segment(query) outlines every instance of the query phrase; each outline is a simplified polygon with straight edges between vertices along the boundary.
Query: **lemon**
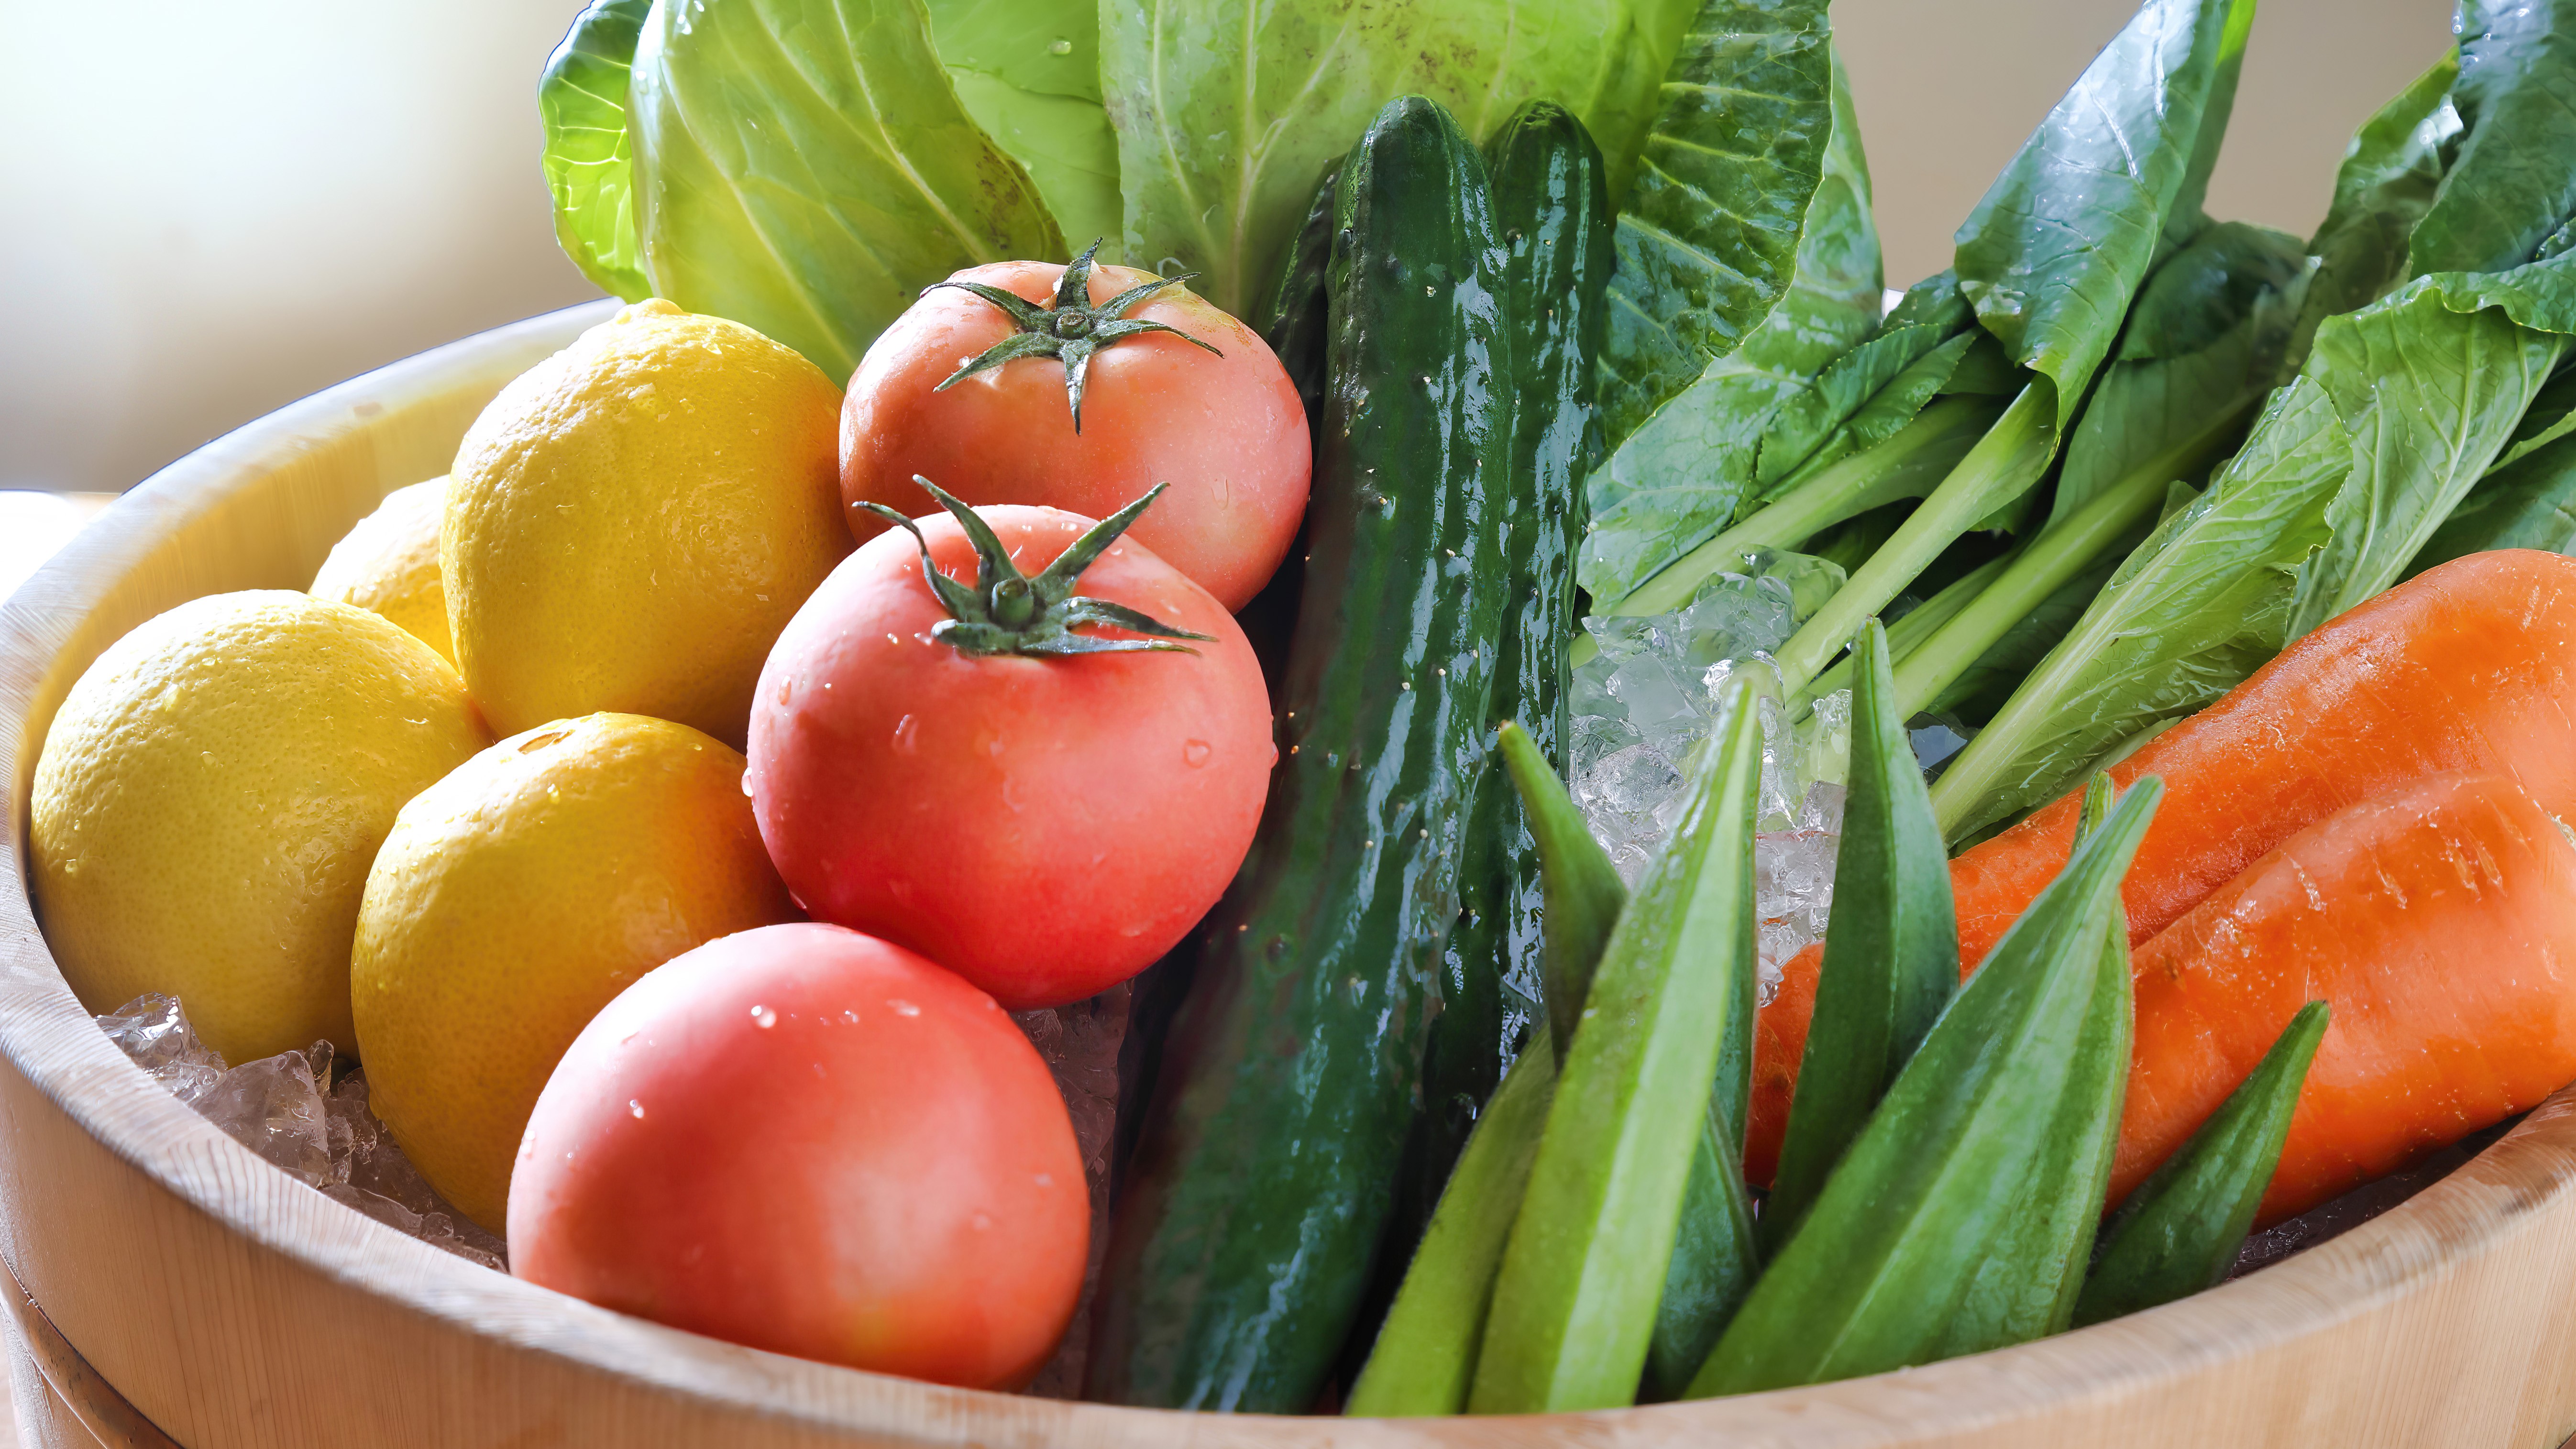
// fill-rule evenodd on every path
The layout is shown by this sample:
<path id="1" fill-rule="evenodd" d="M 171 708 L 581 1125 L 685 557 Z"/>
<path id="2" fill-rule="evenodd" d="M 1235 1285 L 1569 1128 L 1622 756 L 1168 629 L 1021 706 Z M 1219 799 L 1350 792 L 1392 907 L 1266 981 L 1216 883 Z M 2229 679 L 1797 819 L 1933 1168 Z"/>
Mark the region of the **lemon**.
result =
<path id="1" fill-rule="evenodd" d="M 452 470 L 441 549 L 450 624 L 463 676 L 497 730 L 507 733 L 596 710 L 638 713 L 686 723 L 739 747 L 763 657 L 799 605 L 853 544 L 840 518 L 837 467 L 838 389 L 804 357 L 738 324 L 651 300 L 631 306 L 506 386 L 468 431 Z"/>
<path id="2" fill-rule="evenodd" d="M 375 613 L 293 592 L 255 591 L 200 598 L 141 625 L 102 654 L 73 687 L 51 724 L 33 782 L 30 836 L 35 892 L 47 940 L 73 989 L 91 1011 L 107 1011 L 147 991 L 178 996 L 204 1041 L 236 1063 L 330 1040 L 343 1051 L 355 1048 L 348 984 L 351 941 L 370 864 L 405 802 L 490 742 L 456 672 L 428 646 Z"/>
<path id="3" fill-rule="evenodd" d="M 439 542 L 447 480 L 444 476 L 396 490 L 335 545 L 307 591 L 317 597 L 350 604 L 384 616 L 454 662 L 439 560 Z"/>
<path id="4" fill-rule="evenodd" d="M 467 1216 L 497 1233 L 504 1228 L 509 1173 L 527 1120 L 556 1063 L 590 1019 L 635 978 L 700 943 L 741 930 L 800 917 L 764 852 L 743 786 L 744 757 L 701 731 L 626 713 L 559 721 L 499 742 L 418 796 L 401 813 L 368 878 L 350 971 L 358 1037 L 373 1108 L 429 1182 Z"/>

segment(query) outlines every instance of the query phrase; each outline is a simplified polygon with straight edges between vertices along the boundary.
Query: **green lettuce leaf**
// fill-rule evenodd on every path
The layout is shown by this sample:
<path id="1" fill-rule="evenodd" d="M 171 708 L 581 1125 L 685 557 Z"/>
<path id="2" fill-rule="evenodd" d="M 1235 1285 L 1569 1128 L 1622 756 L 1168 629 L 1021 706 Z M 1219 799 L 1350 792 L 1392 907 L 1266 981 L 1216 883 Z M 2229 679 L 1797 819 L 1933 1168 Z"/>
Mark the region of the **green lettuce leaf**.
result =
<path id="1" fill-rule="evenodd" d="M 1412 92 L 1438 101 L 1480 142 L 1529 99 L 1554 99 L 1581 118 L 1603 151 L 1615 202 L 1624 190 L 1669 60 L 1694 10 L 1690 0 L 1421 0 L 1396 6 L 1364 0 L 1306 0 L 1253 6 L 1237 0 L 1101 0 L 1101 91 L 1117 135 L 1127 264 L 1166 272 L 1197 271 L 1195 291 L 1244 316 L 1275 273 L 1320 174 L 1355 142 L 1387 100 Z"/>
<path id="2" fill-rule="evenodd" d="M 653 0 L 595 0 L 583 10 L 546 62 L 537 91 L 544 134 L 543 169 L 553 201 L 556 235 L 565 254 L 601 289 L 632 303 L 654 294 L 642 266 L 632 152 L 627 123 L 630 70 L 638 35 Z"/>
<path id="3" fill-rule="evenodd" d="M 932 38 L 968 116 L 1028 172 L 1069 246 L 1077 249 L 1104 238 L 1101 261 L 1120 261 L 1122 212 L 1116 138 L 1103 104 L 1100 78 L 1098 10 L 1091 4 L 1067 4 L 1060 0 L 927 0 Z"/>
<path id="4" fill-rule="evenodd" d="M 2063 793 L 2096 757 L 2144 727 L 2199 707 L 2235 685 L 2285 644 L 2290 597 L 2297 569 L 2328 537 L 2326 506 L 2353 466 L 2354 447 L 2325 388 L 2304 376 L 2275 394 L 2247 443 L 2198 502 L 2166 520 L 2120 566 L 2080 619 L 1934 784 L 1932 794 L 1944 835 L 1951 843 Z"/>
<path id="5" fill-rule="evenodd" d="M 1790 288 L 1799 264 L 1807 212 L 1821 182 L 1835 128 L 1835 77 L 1826 0 L 1705 0 L 1671 66 L 1631 191 L 1622 203 L 1614 237 L 1616 261 L 1600 370 L 1600 414 L 1606 440 L 1616 446 L 1750 337 Z"/>
<path id="6" fill-rule="evenodd" d="M 963 107 L 934 47 L 921 0 L 728 0 L 723 5 L 656 5 L 635 50 L 630 121 L 641 166 L 641 252 L 658 292 L 685 309 L 729 317 L 799 350 L 836 380 L 846 379 L 872 339 L 928 285 L 963 267 L 1016 257 L 1062 257 L 1065 241 L 1029 174 L 981 130 Z"/>
<path id="7" fill-rule="evenodd" d="M 2461 38 L 2458 78 L 2451 94 L 2467 132 L 2437 194 L 2409 241 L 2408 273 L 2490 272 L 2533 261 L 2542 244 L 2576 213 L 2576 0 L 2463 0 L 2455 26 Z"/>
<path id="8" fill-rule="evenodd" d="M 2095 370 L 2109 354 L 2133 294 L 2146 275 L 2203 140 L 2201 123 L 2231 33 L 2240 39 L 2253 0 L 2148 0 L 2090 66 L 1994 183 L 1959 233 L 1955 265 L 1962 294 L 2015 360 L 2053 383 L 2056 427 L 2063 434 Z"/>
<path id="9" fill-rule="evenodd" d="M 1836 106 L 1823 169 L 1798 228 L 1797 263 L 1788 286 L 1742 347 L 1719 359 L 1611 451 L 1589 480 L 1591 515 L 1578 563 L 1578 577 L 1599 612 L 1606 612 L 1641 582 L 1721 531 L 1750 497 L 1765 427 L 1777 409 L 1810 387 L 1816 372 L 1870 330 L 1883 287 L 1868 175 L 1857 126 L 1836 66 Z"/>
<path id="10" fill-rule="evenodd" d="M 2303 242 L 2284 234 L 2240 223 L 2210 225 L 2151 274 L 2067 441 L 2049 520 L 2051 526 L 2141 471 L 2164 473 L 2158 482 L 2198 481 L 2240 436 L 2256 405 L 2270 389 L 2291 339 L 2309 269 Z"/>
<path id="11" fill-rule="evenodd" d="M 2527 548 L 2576 555 L 2576 437 L 2561 436 L 2491 471 L 2431 537 L 2407 567 L 2409 577 L 2441 563 L 2473 553 L 2502 549 Z"/>
<path id="12" fill-rule="evenodd" d="M 2355 445 L 2354 468 L 2327 512 L 2334 538 L 2302 571 L 2291 617 L 2290 638 L 2298 637 L 2389 587 L 2508 443 L 2522 416 L 2566 352 L 2565 330 L 2576 316 L 2545 332 L 2513 320 L 2550 309 L 2513 305 L 2549 289 L 2536 277 L 2505 286 L 2440 274 L 2418 280 L 2381 303 L 2322 325 L 2304 375 L 2328 390 Z M 2547 271 L 2576 302 L 2576 268 L 2545 262 L 2523 271 Z"/>

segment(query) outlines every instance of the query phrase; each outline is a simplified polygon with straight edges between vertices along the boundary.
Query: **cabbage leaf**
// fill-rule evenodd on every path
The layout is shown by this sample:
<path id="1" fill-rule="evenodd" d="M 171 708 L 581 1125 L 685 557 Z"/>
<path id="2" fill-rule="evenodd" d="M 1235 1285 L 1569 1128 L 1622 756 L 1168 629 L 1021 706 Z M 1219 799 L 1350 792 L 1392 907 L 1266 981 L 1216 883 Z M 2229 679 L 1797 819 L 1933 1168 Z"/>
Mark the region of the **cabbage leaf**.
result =
<path id="1" fill-rule="evenodd" d="M 1100 261 L 1119 261 L 1122 217 L 1116 138 L 1101 99 L 1097 6 L 1065 0 L 927 0 L 933 40 L 964 107 L 980 127 L 1029 173 L 1070 248 L 1078 249 L 1105 238 Z"/>
<path id="2" fill-rule="evenodd" d="M 978 126 L 961 102 L 935 47 L 922 0 L 666 0 L 652 9 L 635 51 L 629 119 L 638 166 L 643 263 L 659 294 L 689 310 L 729 317 L 799 350 L 837 381 L 847 379 L 867 345 L 929 285 L 966 266 L 1017 257 L 1062 257 L 1065 239 L 1029 173 Z"/>
<path id="3" fill-rule="evenodd" d="M 1117 133 L 1127 264 L 1169 273 L 1198 272 L 1194 289 L 1237 316 L 1247 316 L 1276 271 L 1321 173 L 1357 140 L 1387 100 L 1412 92 L 1440 102 L 1479 143 L 1529 99 L 1556 100 L 1583 121 L 1604 153 L 1614 202 L 1624 193 L 1664 72 L 1695 6 L 1686 0 L 1276 0 L 1101 0 L 1100 79 L 1109 117 Z"/>
<path id="4" fill-rule="evenodd" d="M 634 169 L 627 124 L 630 68 L 639 33 L 654 0 L 595 0 L 580 13 L 545 65 L 537 91 L 545 145 L 540 159 L 552 198 L 558 244 L 582 272 L 605 291 L 633 303 L 653 294 L 643 269 L 635 210 Z"/>

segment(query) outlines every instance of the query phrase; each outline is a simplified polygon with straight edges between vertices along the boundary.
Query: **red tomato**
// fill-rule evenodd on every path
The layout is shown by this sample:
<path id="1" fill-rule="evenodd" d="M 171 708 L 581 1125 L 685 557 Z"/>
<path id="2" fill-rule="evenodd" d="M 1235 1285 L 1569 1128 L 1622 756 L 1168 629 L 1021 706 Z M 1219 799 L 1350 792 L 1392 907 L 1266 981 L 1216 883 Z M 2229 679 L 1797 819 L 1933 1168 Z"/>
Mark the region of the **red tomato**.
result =
<path id="1" fill-rule="evenodd" d="M 1161 482 L 1171 490 L 1136 527 L 1133 536 L 1235 611 L 1247 604 L 1286 555 L 1305 509 L 1310 479 L 1310 441 L 1301 401 L 1274 354 L 1255 331 L 1179 285 L 1127 309 L 1128 318 L 1163 323 L 1217 348 L 1221 358 L 1170 334 L 1137 335 L 1107 344 L 1089 362 L 1079 434 L 1068 406 L 1063 362 L 1043 357 L 1019 358 L 935 392 L 962 364 L 1020 331 L 1002 309 L 970 293 L 946 286 L 929 291 L 871 345 L 849 384 L 841 425 L 841 475 L 844 504 L 873 500 L 912 515 L 922 510 L 913 474 L 925 475 L 971 504 L 1045 504 L 1094 518 L 1106 517 Z M 1014 260 L 955 273 L 1041 304 L 1052 297 L 1064 265 Z M 1089 297 L 1098 304 L 1155 274 L 1102 266 L 1090 276 Z M 864 544 L 888 526 L 863 510 L 847 508 L 852 533 Z"/>
<path id="2" fill-rule="evenodd" d="M 1138 543 L 1117 542 L 1077 579 L 1078 594 L 1124 605 L 1211 639 L 1176 650 L 1049 657 L 968 653 L 932 633 L 948 615 L 925 581 L 914 537 L 899 530 L 862 545 L 801 607 L 769 655 L 754 699 L 746 777 L 761 832 L 786 884 L 812 915 L 902 943 L 950 967 L 1016 1011 L 1082 999 L 1134 974 L 1173 946 L 1217 900 L 1245 855 L 1257 826 L 1275 753 L 1263 677 L 1241 630 L 1217 600 Z M 1035 573 L 1093 525 L 1090 520 L 1045 508 L 1002 506 L 977 510 L 1021 569 Z M 942 514 L 919 523 L 942 573 L 963 582 L 976 578 L 976 554 L 957 522 Z"/>
<path id="3" fill-rule="evenodd" d="M 1033 1047 L 990 997 L 914 953 L 834 926 L 791 924 L 749 930 L 699 946 L 635 981 L 588 1025 L 553 1072 L 526 1130 L 511 1184 L 507 1232 L 514 1275 L 606 1307 L 757 1348 L 954 1385 L 1010 1388 L 1024 1384 L 1049 1357 L 1074 1311 L 1086 1263 L 1090 1209 L 1076 1140 L 1058 1089 Z"/>

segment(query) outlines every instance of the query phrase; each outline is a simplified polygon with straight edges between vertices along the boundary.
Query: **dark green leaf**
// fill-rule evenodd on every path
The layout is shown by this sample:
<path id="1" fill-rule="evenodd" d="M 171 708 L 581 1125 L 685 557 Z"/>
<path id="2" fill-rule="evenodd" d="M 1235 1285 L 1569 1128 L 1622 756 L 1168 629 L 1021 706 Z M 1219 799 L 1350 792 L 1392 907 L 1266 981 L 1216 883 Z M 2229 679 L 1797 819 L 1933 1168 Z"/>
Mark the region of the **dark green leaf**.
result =
<path id="1" fill-rule="evenodd" d="M 2444 57 L 2368 120 L 2354 136 L 2338 173 L 2332 205 L 2306 249 L 2320 261 L 2303 302 L 2299 325 L 2284 363 L 2285 375 L 2301 365 L 2318 324 L 2326 317 L 2348 312 L 2377 300 L 2406 276 L 2408 242 L 2438 190 L 2446 160 L 2462 129 L 2448 93 L 2459 69 L 2455 52 Z"/>
<path id="2" fill-rule="evenodd" d="M 2576 0 L 2463 0 L 2455 25 L 2461 38 L 2458 79 L 2451 92 L 2466 133 L 2433 201 L 2409 240 L 2408 274 L 2498 271 L 2534 260 L 2544 242 L 2576 213 Z"/>
<path id="3" fill-rule="evenodd" d="M 2102 1058 L 2125 1043 L 2126 977 L 2112 978 L 2105 948 L 2118 917 L 2118 888 L 2162 791 L 2152 777 L 2140 781 L 2007 933 L 1935 1023 L 1690 1387 L 1700 1397 L 1850 1378 L 2013 1343 L 2042 1333 L 2084 1265 L 2058 1255 L 2070 1235 L 2064 1225 L 2098 1213 L 2108 1149 L 2122 1073 Z"/>
<path id="4" fill-rule="evenodd" d="M 2167 1302 L 2213 1287 L 2224 1279 L 2245 1240 L 2279 1160 L 2309 1066 L 2328 1026 L 2329 1008 L 2324 1001 L 2311 1001 L 2296 1013 L 2258 1065 L 2190 1139 L 2134 1190 L 2107 1225 L 2105 1247 L 2078 1299 L 2074 1320 L 2087 1325 Z"/>
<path id="5" fill-rule="evenodd" d="M 1960 232 L 1955 268 L 1963 295 L 2016 361 L 2049 379 L 2056 395 L 2052 426 L 2061 432 L 2070 423 L 2095 369 L 2109 353 L 2132 296 L 2155 258 L 2159 240 L 2194 160 L 2201 124 L 2237 10 L 2252 11 L 2252 0 L 2147 0 L 2007 166 Z"/>
<path id="6" fill-rule="evenodd" d="M 565 254 L 601 289 L 632 303 L 653 295 L 653 286 L 643 271 L 632 148 L 627 121 L 630 73 L 639 33 L 653 0 L 591 0 L 548 59 L 537 90 L 545 138 L 542 164 L 553 200 L 556 235 Z"/>
<path id="7" fill-rule="evenodd" d="M 1776 1255 L 1958 985 L 1959 966 L 1954 907 L 1946 856 L 1896 695 L 1886 633 L 1873 619 L 1855 643 L 1849 779 L 1835 867 L 1835 895 L 1814 1008 L 1774 1183 L 1761 1220 L 1763 1247 Z"/>
<path id="8" fill-rule="evenodd" d="M 2408 566 L 2409 576 L 2467 554 L 2500 549 L 2529 548 L 2576 555 L 2576 437 L 2562 437 L 2488 474 L 2432 536 Z"/>

